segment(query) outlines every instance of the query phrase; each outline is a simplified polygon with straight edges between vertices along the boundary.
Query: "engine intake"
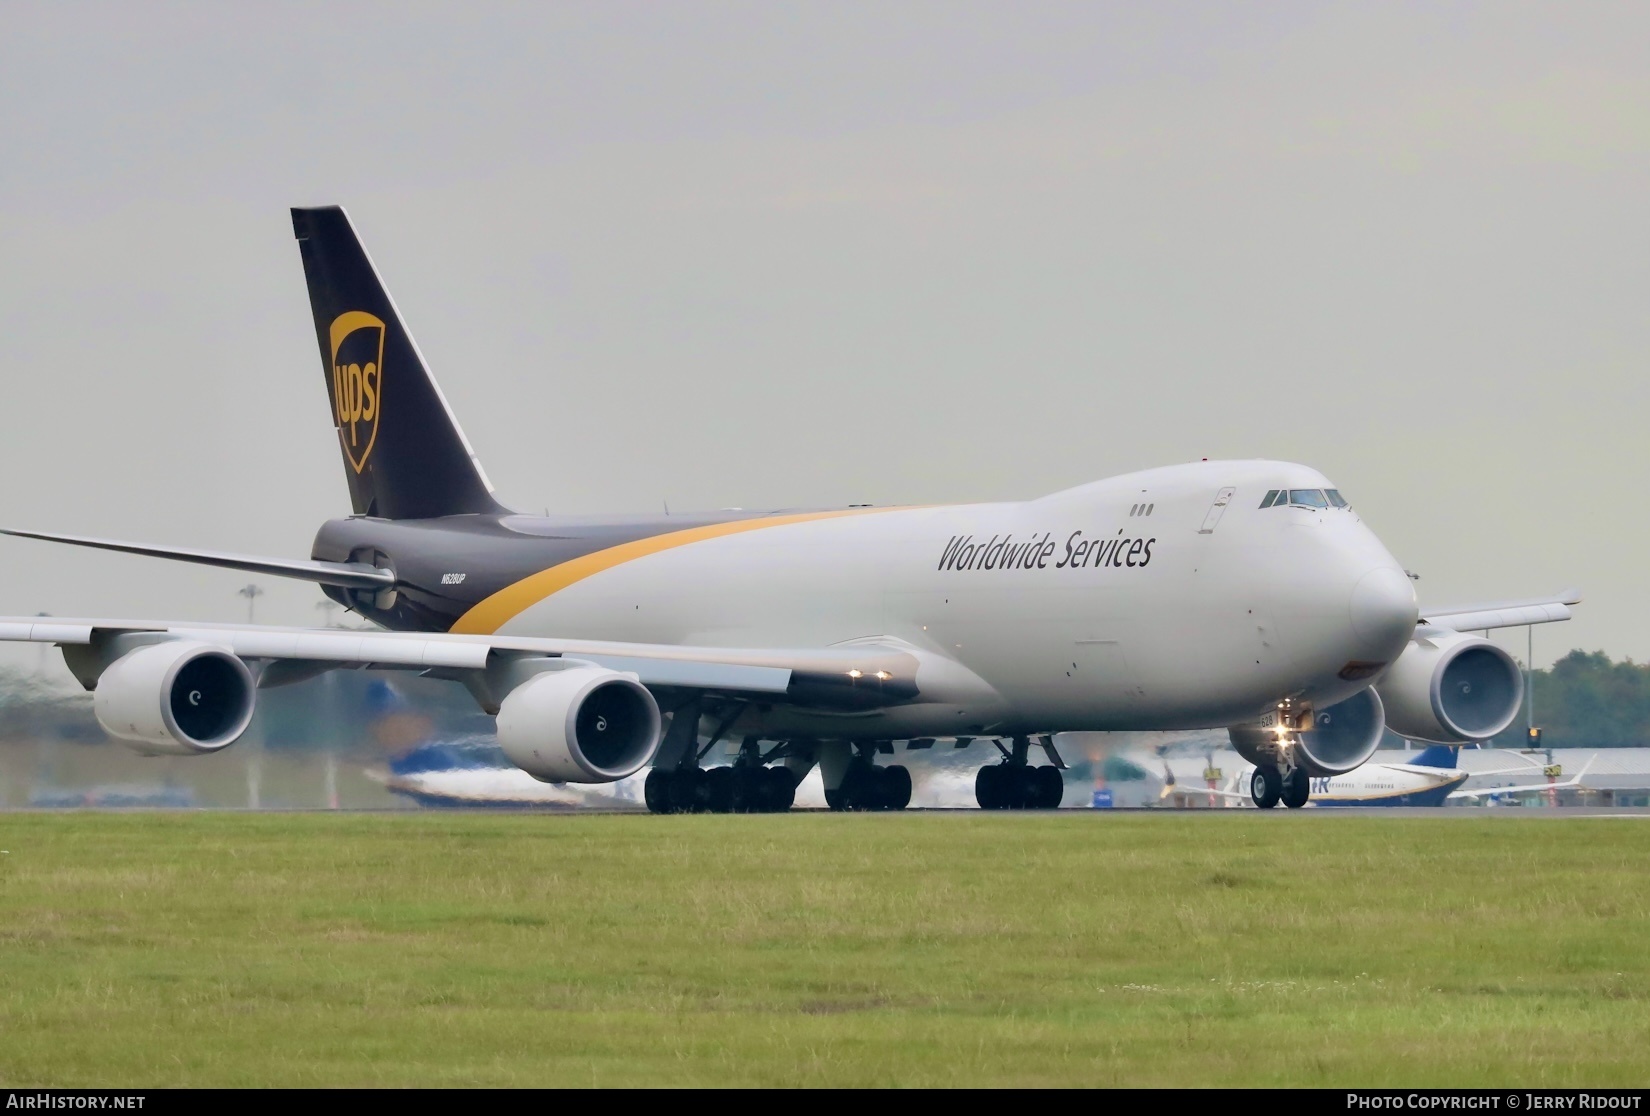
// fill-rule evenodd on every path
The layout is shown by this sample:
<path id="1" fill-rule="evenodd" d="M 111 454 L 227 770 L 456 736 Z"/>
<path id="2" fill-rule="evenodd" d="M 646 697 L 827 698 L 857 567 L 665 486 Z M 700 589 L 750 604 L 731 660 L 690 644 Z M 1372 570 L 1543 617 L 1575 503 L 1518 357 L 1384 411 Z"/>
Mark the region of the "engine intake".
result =
<path id="1" fill-rule="evenodd" d="M 652 694 L 631 676 L 600 668 L 576 668 L 538 674 L 514 688 L 502 701 L 497 718 L 498 740 L 505 754 L 515 764 L 540 781 L 595 783 L 616 781 L 635 773 L 652 760 L 661 742 L 661 716 Z"/>
<path id="2" fill-rule="evenodd" d="M 255 704 L 256 685 L 244 661 L 225 649 L 196 641 L 171 640 L 137 648 L 116 659 L 99 677 L 94 694 L 94 713 L 106 732 L 148 754 L 198 755 L 217 751 L 236 741 L 250 724 Z"/>
<path id="3" fill-rule="evenodd" d="M 1384 708 L 1381 699 L 1373 689 L 1367 689 L 1346 700 L 1314 713 L 1312 729 L 1300 733 L 1296 761 L 1312 775 L 1319 777 L 1341 775 L 1353 770 L 1369 760 L 1379 746 L 1385 727 Z"/>
<path id="4" fill-rule="evenodd" d="M 1373 689 L 1366 690 L 1314 714 L 1311 728 L 1298 733 L 1290 760 L 1313 777 L 1328 777 L 1347 773 L 1367 762 L 1377 749 L 1384 731 L 1385 719 L 1382 701 Z M 1229 736 L 1234 748 L 1247 761 L 1258 765 L 1284 762 L 1281 743 L 1276 731 L 1246 725 L 1229 728 Z"/>
<path id="5" fill-rule="evenodd" d="M 1387 709 L 1386 723 L 1393 731 L 1407 738 L 1447 744 L 1484 740 L 1506 729 L 1514 721 L 1522 704 L 1524 682 L 1520 668 L 1507 652 L 1481 637 L 1446 631 L 1415 637 L 1376 685 Z"/>

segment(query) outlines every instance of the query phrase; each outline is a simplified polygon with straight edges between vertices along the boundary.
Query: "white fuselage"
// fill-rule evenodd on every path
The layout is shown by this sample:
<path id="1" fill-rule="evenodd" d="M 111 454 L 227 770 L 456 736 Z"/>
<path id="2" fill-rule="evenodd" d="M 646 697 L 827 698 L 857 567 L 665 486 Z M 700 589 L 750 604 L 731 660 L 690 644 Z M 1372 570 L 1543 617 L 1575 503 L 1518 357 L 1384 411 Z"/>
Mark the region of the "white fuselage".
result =
<path id="1" fill-rule="evenodd" d="M 1331 777 L 1316 777 L 1311 780 L 1311 806 L 1443 805 L 1450 793 L 1461 787 L 1471 777 L 1471 772 L 1455 769 L 1425 767 L 1407 764 L 1368 762 L 1351 772 Z M 1247 787 L 1255 767 L 1251 764 L 1241 764 L 1219 787 L 1223 793 L 1218 796 L 1190 782 L 1174 787 L 1174 793 L 1194 802 L 1206 796 L 1210 805 L 1253 806 Z"/>
<path id="2" fill-rule="evenodd" d="M 1267 461 L 1196 462 L 1117 477 L 1024 502 L 869 510 L 697 541 L 620 563 L 548 595 L 507 621 L 499 634 L 750 648 L 828 646 L 864 639 L 904 645 L 920 657 L 921 701 L 869 714 L 826 715 L 777 708 L 762 715 L 768 727 L 826 735 L 899 736 L 1209 727 L 1254 721 L 1288 697 L 1327 707 L 1368 686 L 1372 664 L 1391 662 L 1411 637 L 1417 617 L 1415 597 L 1402 568 L 1350 508 L 1257 507 L 1269 489 L 1331 487 L 1321 474 L 1303 466 Z"/>

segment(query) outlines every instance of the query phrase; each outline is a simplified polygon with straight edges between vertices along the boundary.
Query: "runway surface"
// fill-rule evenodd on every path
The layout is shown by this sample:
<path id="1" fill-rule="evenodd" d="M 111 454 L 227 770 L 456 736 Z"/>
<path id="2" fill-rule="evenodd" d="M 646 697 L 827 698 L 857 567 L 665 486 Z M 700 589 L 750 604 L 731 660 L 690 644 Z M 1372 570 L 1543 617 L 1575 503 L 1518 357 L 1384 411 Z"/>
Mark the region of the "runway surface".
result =
<path id="1" fill-rule="evenodd" d="M 0 807 L 0 814 L 103 813 L 120 814 L 202 814 L 206 813 L 360 815 L 488 815 L 511 814 L 571 816 L 646 815 L 645 809 L 625 808 L 550 806 L 501 806 L 497 807 L 381 808 L 263 807 L 87 807 L 81 808 L 29 807 Z M 1278 809 L 1264 813 L 1271 818 L 1355 816 L 1395 818 L 1555 818 L 1650 819 L 1650 807 L 1566 807 L 1449 808 L 1445 807 L 1341 807 L 1292 811 Z M 1004 818 L 1057 815 L 1075 818 L 1135 817 L 1155 815 L 1182 817 L 1205 815 L 1209 817 L 1261 816 L 1263 812 L 1246 808 L 1201 808 L 1179 809 L 1160 807 L 1094 809 L 1077 807 L 1046 811 L 982 811 L 974 808 L 931 807 L 892 812 L 865 812 L 867 818 L 917 815 L 946 816 L 986 815 Z M 800 816 L 831 813 L 823 808 L 795 808 L 787 813 Z"/>

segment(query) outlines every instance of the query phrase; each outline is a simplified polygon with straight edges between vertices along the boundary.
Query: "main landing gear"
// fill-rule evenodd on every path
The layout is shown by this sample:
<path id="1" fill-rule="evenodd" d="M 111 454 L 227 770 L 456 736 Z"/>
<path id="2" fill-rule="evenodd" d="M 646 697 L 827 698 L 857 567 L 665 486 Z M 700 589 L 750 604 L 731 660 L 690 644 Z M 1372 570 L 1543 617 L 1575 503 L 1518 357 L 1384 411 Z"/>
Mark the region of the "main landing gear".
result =
<path id="1" fill-rule="evenodd" d="M 1257 808 L 1270 809 L 1281 803 L 1292 810 L 1305 806 L 1310 796 L 1310 784 L 1307 772 L 1299 767 L 1292 767 L 1285 772 L 1272 764 L 1257 766 L 1251 777 L 1251 796 Z"/>
<path id="2" fill-rule="evenodd" d="M 1044 737 L 1041 744 L 1051 761 L 1049 766 L 1031 767 L 1027 759 L 1030 743 L 1028 737 L 1015 737 L 1011 751 L 998 746 L 1003 755 L 1003 762 L 982 767 L 976 777 L 976 799 L 981 809 L 1054 809 L 1059 807 L 1064 794 L 1063 766 L 1050 738 Z"/>
<path id="3" fill-rule="evenodd" d="M 732 765 L 702 769 L 698 764 L 714 746 L 722 741 L 744 707 L 737 707 L 723 719 L 702 749 L 698 744 L 699 709 L 696 704 L 677 711 L 661 746 L 659 760 L 644 781 L 644 802 L 654 814 L 787 812 L 792 806 L 801 773 L 771 761 L 793 755 L 792 742 L 782 742 L 764 754 L 758 737 L 746 736 Z"/>
<path id="4" fill-rule="evenodd" d="M 755 813 L 788 811 L 793 804 L 797 781 L 793 771 L 783 766 L 736 765 L 705 769 L 696 767 L 671 769 L 655 768 L 649 772 L 644 785 L 644 800 L 652 813 Z"/>
<path id="5" fill-rule="evenodd" d="M 901 765 L 878 766 L 862 755 L 851 760 L 838 787 L 824 791 L 827 804 L 832 811 L 902 810 L 910 803 L 913 786 L 909 770 Z"/>

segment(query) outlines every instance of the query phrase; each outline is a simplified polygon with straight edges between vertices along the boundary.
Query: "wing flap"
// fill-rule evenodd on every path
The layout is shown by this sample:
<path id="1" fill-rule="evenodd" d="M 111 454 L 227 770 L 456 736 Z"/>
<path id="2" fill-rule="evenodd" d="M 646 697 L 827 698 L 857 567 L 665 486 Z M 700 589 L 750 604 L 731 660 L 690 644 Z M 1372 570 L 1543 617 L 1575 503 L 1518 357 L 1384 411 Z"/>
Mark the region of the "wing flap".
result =
<path id="1" fill-rule="evenodd" d="M 90 642 L 93 629 L 91 624 L 66 623 L 51 621 L 31 621 L 15 619 L 0 620 L 0 641 L 45 642 L 64 644 L 82 644 Z"/>
<path id="2" fill-rule="evenodd" d="M 644 685 L 777 694 L 788 693 L 793 673 L 789 668 L 686 660 L 640 658 L 632 656 L 596 655 L 577 655 L 578 658 L 612 670 L 635 674 Z"/>

